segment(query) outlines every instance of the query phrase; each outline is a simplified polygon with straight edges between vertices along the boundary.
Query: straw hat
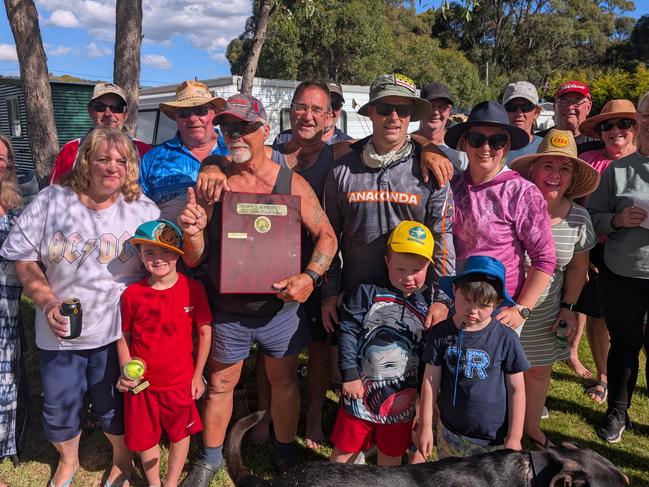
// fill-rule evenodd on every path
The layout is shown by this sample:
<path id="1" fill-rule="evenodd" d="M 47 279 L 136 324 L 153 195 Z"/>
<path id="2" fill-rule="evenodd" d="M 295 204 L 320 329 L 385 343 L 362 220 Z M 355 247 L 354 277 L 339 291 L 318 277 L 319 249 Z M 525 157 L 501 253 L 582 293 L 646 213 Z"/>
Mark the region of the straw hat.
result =
<path id="1" fill-rule="evenodd" d="M 572 181 L 564 196 L 572 198 L 577 198 L 585 196 L 591 193 L 598 187 L 600 179 L 600 174 L 590 165 L 577 157 L 577 147 L 572 132 L 564 130 L 555 129 L 551 129 L 544 138 L 540 144 L 536 154 L 532 154 L 519 157 L 513 160 L 509 167 L 518 172 L 527 179 L 530 179 L 529 168 L 534 161 L 547 157 L 569 158 L 574 164 Z"/>
<path id="2" fill-rule="evenodd" d="M 599 139 L 600 137 L 599 124 L 606 120 L 617 118 L 625 118 L 637 121 L 637 112 L 635 106 L 631 101 L 624 99 L 614 99 L 616 100 L 611 100 L 606 103 L 599 114 L 587 119 L 579 125 L 579 131 L 587 136 Z"/>
<path id="3" fill-rule="evenodd" d="M 175 108 L 185 108 L 199 106 L 211 103 L 217 112 L 222 110 L 225 103 L 225 99 L 218 97 L 213 97 L 206 85 L 198 81 L 190 80 L 186 80 L 176 87 L 176 96 L 174 101 L 162 103 L 159 106 L 161 111 L 168 117 L 174 120 L 176 119 Z"/>

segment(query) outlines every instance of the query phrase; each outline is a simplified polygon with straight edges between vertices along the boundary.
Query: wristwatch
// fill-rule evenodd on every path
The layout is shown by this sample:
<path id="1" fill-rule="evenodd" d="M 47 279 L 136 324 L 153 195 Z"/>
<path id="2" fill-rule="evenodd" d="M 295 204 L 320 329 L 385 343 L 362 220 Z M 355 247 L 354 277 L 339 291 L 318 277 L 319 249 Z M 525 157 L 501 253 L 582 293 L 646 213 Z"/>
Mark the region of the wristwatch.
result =
<path id="1" fill-rule="evenodd" d="M 527 320 L 531 314 L 531 310 L 530 309 L 519 304 L 514 305 L 523 319 Z"/>
<path id="2" fill-rule="evenodd" d="M 320 286 L 322 284 L 323 280 L 321 275 L 320 275 L 316 272 L 310 269 L 305 269 L 304 272 L 306 274 L 313 280 L 314 287 L 316 288 Z"/>
<path id="3" fill-rule="evenodd" d="M 575 303 L 570 304 L 572 303 L 563 302 L 563 300 L 560 304 L 560 308 L 564 308 L 569 310 L 570 311 L 575 311 L 575 309 L 574 309 L 576 305 Z"/>

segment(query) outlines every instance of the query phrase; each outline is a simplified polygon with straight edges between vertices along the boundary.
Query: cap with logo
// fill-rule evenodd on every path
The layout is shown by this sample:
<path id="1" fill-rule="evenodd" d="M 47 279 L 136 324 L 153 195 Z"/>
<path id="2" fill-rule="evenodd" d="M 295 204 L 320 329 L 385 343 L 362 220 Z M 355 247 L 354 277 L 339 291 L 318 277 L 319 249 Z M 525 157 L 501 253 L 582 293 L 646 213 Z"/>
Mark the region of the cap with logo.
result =
<path id="1" fill-rule="evenodd" d="M 393 96 L 406 98 L 414 101 L 414 111 L 410 119 L 411 122 L 417 121 L 430 113 L 431 107 L 429 102 L 416 95 L 416 85 L 413 80 L 402 74 L 395 73 L 381 75 L 374 81 L 370 87 L 370 97 L 369 102 L 362 106 L 358 111 L 359 115 L 369 116 L 368 107 L 382 98 Z"/>
<path id="2" fill-rule="evenodd" d="M 502 295 L 504 305 L 511 306 L 517 305 L 514 300 L 507 291 L 506 286 L 506 273 L 505 268 L 501 261 L 491 256 L 471 256 L 465 261 L 461 272 L 455 276 L 445 276 L 441 277 L 439 283 L 442 290 L 450 297 L 454 300 L 454 293 L 452 284 L 459 278 L 473 274 L 480 274 L 484 275 L 486 281 L 494 280 L 498 283 L 494 286 Z"/>
<path id="3" fill-rule="evenodd" d="M 267 125 L 267 116 L 262 102 L 258 99 L 250 95 L 244 94 L 235 94 L 227 99 L 223 111 L 219 112 L 218 116 L 214 118 L 214 124 L 216 125 L 221 123 L 224 116 L 229 115 L 234 117 L 243 121 L 252 122 L 260 121 Z"/>
<path id="4" fill-rule="evenodd" d="M 405 220 L 399 223 L 399 225 L 393 229 L 389 236 L 387 245 L 393 252 L 400 253 L 407 253 L 419 255 L 427 259 L 432 261 L 434 245 L 434 240 L 431 232 L 424 224 L 414 221 Z"/>
<path id="5" fill-rule="evenodd" d="M 449 104 L 454 105 L 453 99 L 452 99 L 449 88 L 446 84 L 433 82 L 426 85 L 422 88 L 420 93 L 420 97 L 426 100 L 431 101 L 435 99 L 443 99 L 447 100 Z"/>
<path id="6" fill-rule="evenodd" d="M 522 98 L 529 101 L 535 105 L 539 105 L 539 98 L 537 90 L 533 84 L 525 81 L 519 81 L 508 84 L 505 89 L 502 100 L 503 105 L 516 98 Z"/>
<path id="7" fill-rule="evenodd" d="M 126 105 L 127 103 L 126 95 L 123 89 L 119 86 L 113 83 L 107 82 L 102 82 L 95 85 L 93 91 L 90 101 L 94 101 L 103 96 L 109 94 L 114 94 L 121 98 Z"/>
<path id="8" fill-rule="evenodd" d="M 180 255 L 183 255 L 182 246 L 182 233 L 179 227 L 175 224 L 167 220 L 161 219 L 143 223 L 136 229 L 135 234 L 129 241 L 130 245 L 147 244 L 171 250 Z"/>
<path id="9" fill-rule="evenodd" d="M 560 84 L 556 91 L 554 96 L 555 100 L 560 97 L 566 94 L 571 93 L 578 93 L 588 98 L 588 99 L 592 99 L 590 91 L 588 86 L 584 83 L 580 81 L 576 80 L 571 80 Z"/>
<path id="10" fill-rule="evenodd" d="M 572 181 L 565 193 L 565 197 L 577 198 L 585 196 L 593 192 L 599 184 L 600 178 L 599 172 L 586 162 L 577 157 L 577 146 L 572 132 L 565 130 L 551 129 L 540 143 L 536 153 L 519 157 L 513 160 L 509 166 L 513 170 L 518 172 L 527 179 L 531 179 L 530 170 L 531 164 L 535 161 L 542 158 L 567 158 L 573 162 L 573 170 Z"/>

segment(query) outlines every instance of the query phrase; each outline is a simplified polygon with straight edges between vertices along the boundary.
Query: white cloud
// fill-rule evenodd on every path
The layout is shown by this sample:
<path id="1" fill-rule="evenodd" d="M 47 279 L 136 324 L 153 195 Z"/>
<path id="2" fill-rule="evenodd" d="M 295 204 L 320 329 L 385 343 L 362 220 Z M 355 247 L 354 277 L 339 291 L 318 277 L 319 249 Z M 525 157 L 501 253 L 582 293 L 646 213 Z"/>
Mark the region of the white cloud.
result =
<path id="1" fill-rule="evenodd" d="M 45 44 L 45 49 L 48 56 L 56 57 L 57 56 L 64 56 L 71 53 L 78 53 L 78 49 L 67 46 L 60 45 L 56 46 L 49 45 Z"/>
<path id="2" fill-rule="evenodd" d="M 156 55 L 151 54 L 143 56 L 142 60 L 142 64 L 154 67 L 160 69 L 171 69 L 172 65 L 171 61 L 162 55 Z"/>
<path id="3" fill-rule="evenodd" d="M 185 37 L 193 48 L 207 51 L 212 59 L 223 59 L 228 42 L 242 33 L 247 19 L 251 15 L 252 0 L 143 0 L 143 31 L 145 44 L 169 47 L 177 37 Z M 87 29 L 90 37 L 97 42 L 114 44 L 115 14 L 115 0 L 36 0 L 39 12 L 51 12 L 50 21 L 56 11 L 71 13 L 78 22 L 80 27 Z"/>
<path id="4" fill-rule="evenodd" d="M 5 61 L 16 62 L 18 61 L 16 49 L 15 45 L 5 44 L 0 44 L 0 61 Z"/>
<path id="5" fill-rule="evenodd" d="M 46 22 L 47 25 L 51 25 L 59 27 L 68 28 L 73 28 L 80 27 L 81 25 L 75 14 L 68 10 L 54 10 L 49 18 Z"/>
<path id="6" fill-rule="evenodd" d="M 106 56 L 110 56 L 112 53 L 112 49 L 102 46 L 98 46 L 95 42 L 91 42 L 87 47 L 86 53 L 88 57 L 93 58 L 97 58 Z"/>

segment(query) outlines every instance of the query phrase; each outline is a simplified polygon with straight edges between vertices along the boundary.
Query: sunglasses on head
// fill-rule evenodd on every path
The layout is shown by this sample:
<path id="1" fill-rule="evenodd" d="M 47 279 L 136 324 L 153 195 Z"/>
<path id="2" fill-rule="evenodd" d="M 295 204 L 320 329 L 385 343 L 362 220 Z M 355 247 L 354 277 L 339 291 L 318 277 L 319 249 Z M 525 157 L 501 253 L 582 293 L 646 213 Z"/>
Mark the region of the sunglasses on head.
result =
<path id="1" fill-rule="evenodd" d="M 90 108 L 96 112 L 102 113 L 106 111 L 107 107 L 113 113 L 123 113 L 126 109 L 126 104 L 106 104 L 98 101 L 89 102 Z"/>
<path id="2" fill-rule="evenodd" d="M 519 103 L 507 102 L 505 106 L 506 111 L 510 113 L 516 113 L 519 109 L 523 113 L 528 113 L 533 112 L 536 107 L 535 103 L 529 102 L 523 103 Z"/>
<path id="3" fill-rule="evenodd" d="M 475 132 L 467 132 L 464 136 L 468 143 L 470 147 L 476 149 L 482 147 L 487 141 L 489 144 L 489 148 L 497 150 L 502 149 L 507 143 L 509 140 L 509 136 L 504 134 L 495 134 L 488 137 L 481 133 Z"/>
<path id="4" fill-rule="evenodd" d="M 239 122 L 223 122 L 220 124 L 220 128 L 223 133 L 229 136 L 236 135 L 247 135 L 254 132 L 264 124 L 257 122 L 251 122 L 241 121 Z"/>
<path id="5" fill-rule="evenodd" d="M 600 123 L 599 127 L 599 131 L 602 132 L 609 131 L 616 127 L 621 130 L 629 129 L 635 125 L 635 121 L 630 119 L 620 119 L 616 121 L 612 120 L 608 120 Z"/>
<path id="6" fill-rule="evenodd" d="M 391 115 L 393 111 L 396 111 L 398 116 L 403 118 L 406 117 L 411 116 L 414 111 L 414 105 L 409 104 L 407 105 L 398 105 L 381 102 L 373 103 L 377 113 L 382 116 L 387 116 Z"/>
<path id="7" fill-rule="evenodd" d="M 188 118 L 194 115 L 201 117 L 207 115 L 211 107 L 212 106 L 206 105 L 199 106 L 186 108 L 176 108 L 175 111 L 177 117 L 184 118 Z"/>

